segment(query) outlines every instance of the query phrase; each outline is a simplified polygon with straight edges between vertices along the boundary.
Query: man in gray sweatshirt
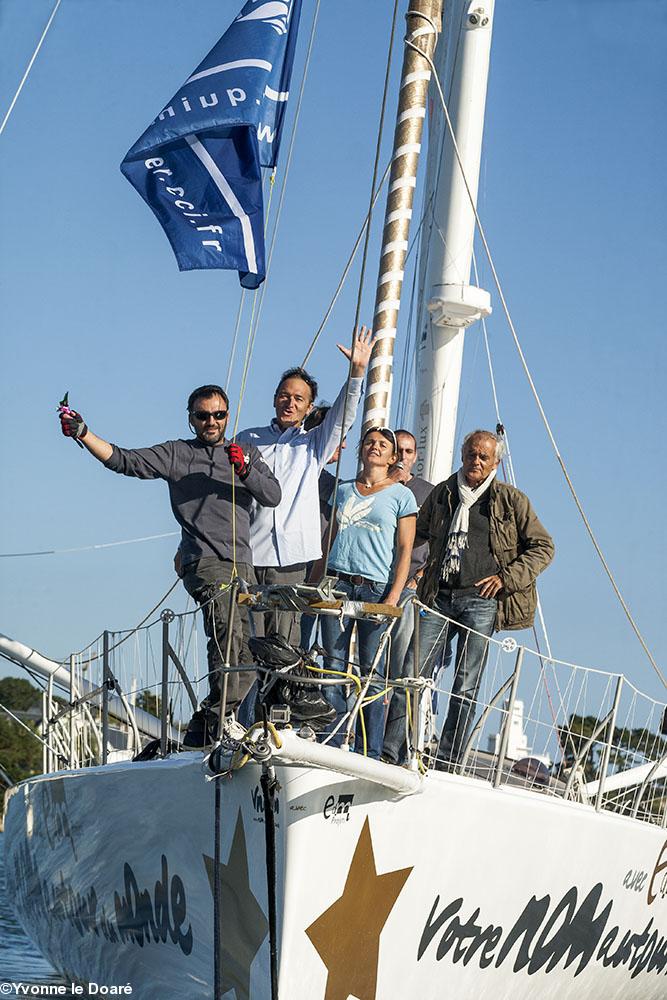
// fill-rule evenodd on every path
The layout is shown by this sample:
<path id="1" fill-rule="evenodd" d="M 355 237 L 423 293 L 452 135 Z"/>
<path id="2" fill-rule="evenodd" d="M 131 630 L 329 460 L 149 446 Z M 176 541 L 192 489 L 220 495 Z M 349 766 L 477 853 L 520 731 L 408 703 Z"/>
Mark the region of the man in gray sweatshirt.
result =
<path id="1" fill-rule="evenodd" d="M 215 713 L 221 701 L 221 672 L 227 638 L 227 602 L 223 587 L 235 574 L 250 584 L 256 582 L 249 541 L 249 512 L 254 501 L 261 506 L 274 507 L 281 501 L 281 487 L 254 445 L 229 442 L 225 437 L 229 406 L 227 395 L 218 385 L 205 385 L 194 390 L 187 401 L 188 420 L 195 435 L 194 439 L 169 441 L 142 449 L 122 449 L 94 434 L 76 411 L 62 411 L 60 417 L 63 434 L 76 440 L 111 471 L 142 479 L 162 479 L 167 481 L 173 513 L 181 527 L 182 536 L 179 548 L 182 578 L 186 589 L 202 607 L 206 632 L 210 691 L 189 725 L 184 744 L 197 747 L 209 743 L 219 722 Z M 247 612 L 239 610 L 232 627 L 231 663 L 252 662 L 247 646 Z M 254 672 L 228 674 L 227 712 L 234 712 L 254 680 Z"/>

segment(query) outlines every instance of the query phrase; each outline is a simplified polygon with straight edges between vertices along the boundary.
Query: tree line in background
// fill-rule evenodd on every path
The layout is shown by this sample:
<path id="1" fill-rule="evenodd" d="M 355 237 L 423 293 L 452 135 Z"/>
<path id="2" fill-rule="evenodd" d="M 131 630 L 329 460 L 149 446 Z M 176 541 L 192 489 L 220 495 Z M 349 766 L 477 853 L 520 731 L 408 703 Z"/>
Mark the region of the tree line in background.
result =
<path id="1" fill-rule="evenodd" d="M 24 678 L 7 677 L 0 680 L 0 704 L 21 718 L 28 730 L 0 710 L 0 768 L 11 782 L 15 783 L 42 771 L 42 745 L 34 736 L 38 734 L 41 715 L 41 691 Z M 609 773 L 658 759 L 667 754 L 667 740 L 643 728 L 615 728 L 612 740 L 612 750 L 609 762 Z M 569 767 L 584 749 L 599 723 L 597 717 L 572 714 L 567 725 L 558 728 L 563 756 L 563 764 Z M 581 761 L 586 781 L 594 781 L 598 776 L 602 758 L 603 742 L 607 733 L 601 733 L 593 743 Z M 138 693 L 136 706 L 156 716 L 160 714 L 160 699 L 149 690 Z M 667 790 L 664 786 L 653 800 L 654 808 Z M 627 792 L 627 805 L 631 806 L 634 789 Z"/>
<path id="2" fill-rule="evenodd" d="M 0 786 L 15 783 L 42 772 L 42 745 L 36 736 L 40 734 L 42 691 L 24 678 L 8 677 L 0 679 L 0 704 L 17 716 L 25 725 L 15 721 L 0 708 Z M 160 711 L 160 698 L 150 691 L 141 691 L 136 700 L 137 707 L 159 717 Z M 61 705 L 67 704 L 63 699 L 57 699 Z"/>
<path id="3" fill-rule="evenodd" d="M 563 766 L 571 767 L 577 758 L 582 768 L 584 779 L 588 782 L 596 781 L 600 776 L 607 731 L 607 726 L 593 738 L 601 722 L 596 716 L 572 714 L 569 718 L 567 726 L 559 726 L 558 731 L 563 757 Z M 667 756 L 667 740 L 645 727 L 615 727 L 611 739 L 608 774 L 654 762 Z M 641 813 L 656 817 L 661 816 L 667 794 L 667 780 L 660 779 L 652 782 L 644 794 Z M 632 811 L 638 791 L 637 785 L 614 792 L 613 803 L 618 812 L 628 813 Z"/>
<path id="4" fill-rule="evenodd" d="M 42 746 L 33 733 L 37 734 L 38 722 L 25 716 L 32 709 L 38 708 L 41 714 L 41 691 L 25 679 L 12 677 L 0 678 L 0 703 L 20 718 L 31 731 L 27 731 L 0 709 L 0 766 L 13 784 L 42 771 Z"/>

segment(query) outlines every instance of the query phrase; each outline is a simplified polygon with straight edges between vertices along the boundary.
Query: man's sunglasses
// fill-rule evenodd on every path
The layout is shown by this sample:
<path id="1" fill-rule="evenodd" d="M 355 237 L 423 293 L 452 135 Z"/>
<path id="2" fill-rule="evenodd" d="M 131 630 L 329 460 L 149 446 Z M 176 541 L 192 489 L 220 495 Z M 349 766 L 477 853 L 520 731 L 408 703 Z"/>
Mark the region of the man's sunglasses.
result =
<path id="1" fill-rule="evenodd" d="M 216 421 L 223 421 L 228 415 L 228 410 L 220 410 L 211 412 L 207 411 L 197 410 L 191 414 L 194 418 L 201 422 L 205 422 L 208 418 L 212 417 Z"/>

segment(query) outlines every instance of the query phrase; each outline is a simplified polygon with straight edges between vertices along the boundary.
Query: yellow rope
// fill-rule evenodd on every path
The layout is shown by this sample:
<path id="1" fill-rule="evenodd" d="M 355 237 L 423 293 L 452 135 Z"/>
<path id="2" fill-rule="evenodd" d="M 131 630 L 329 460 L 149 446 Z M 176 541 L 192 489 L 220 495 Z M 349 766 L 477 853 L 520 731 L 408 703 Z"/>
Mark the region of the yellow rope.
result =
<path id="1" fill-rule="evenodd" d="M 254 343 L 256 336 L 258 325 L 255 321 L 255 317 L 260 296 L 263 296 L 266 283 L 266 278 L 259 296 L 260 289 L 256 289 L 254 293 L 246 349 L 239 393 L 239 397 L 234 426 L 233 437 L 235 441 L 238 427 L 242 405 L 245 393 Z M 275 168 L 270 177 L 269 197 L 267 203 L 266 216 L 268 221 L 275 184 Z"/>
<path id="2" fill-rule="evenodd" d="M 367 752 L 368 748 L 367 743 L 367 738 L 365 722 L 363 711 L 363 706 L 358 713 L 361 727 L 362 736 L 363 752 L 363 756 L 367 756 Z"/>
<path id="3" fill-rule="evenodd" d="M 237 434 L 242 404 L 244 398 L 252 353 L 257 327 L 255 323 L 255 317 L 258 300 L 257 290 L 254 291 L 245 356 L 238 401 L 232 437 L 235 443 Z M 232 564 L 231 579 L 235 579 L 238 575 L 236 557 L 237 548 L 236 501 L 236 477 L 233 471 L 231 480 L 232 496 Z M 266 217 L 268 220 L 274 187 L 276 172 L 274 168 L 270 177 L 270 187 L 266 213 Z"/>
<path id="4" fill-rule="evenodd" d="M 354 684 L 357 690 L 357 695 L 360 695 L 362 686 L 360 679 L 354 674 L 347 671 L 340 671 L 329 668 L 320 668 L 309 664 L 309 669 L 315 672 L 323 674 L 331 674 L 344 677 Z M 359 716 L 362 734 L 363 748 L 363 755 L 367 757 L 367 740 L 365 722 L 363 714 L 363 708 L 360 707 Z"/>
<path id="5" fill-rule="evenodd" d="M 386 686 L 383 690 L 371 696 L 364 699 L 362 703 L 363 706 L 369 705 L 380 698 L 385 696 L 389 692 L 390 688 Z"/>
<path id="6" fill-rule="evenodd" d="M 358 695 L 361 691 L 361 683 L 360 679 L 356 677 L 356 675 L 347 671 L 340 671 L 329 668 L 322 668 L 309 664 L 308 665 L 308 669 L 321 674 L 331 674 L 347 678 L 347 680 L 355 684 Z"/>
<path id="7" fill-rule="evenodd" d="M 231 482 L 232 504 L 232 561 L 231 580 L 235 579 L 237 575 L 236 552 L 236 497 L 235 493 L 236 479 L 236 472 L 232 468 Z"/>
<path id="8" fill-rule="evenodd" d="M 230 770 L 237 770 L 243 767 L 247 763 L 251 756 L 250 752 L 241 747 L 233 753 L 230 765 Z M 277 750 L 281 749 L 283 745 L 282 740 L 277 729 L 271 722 L 267 722 L 266 726 L 272 737 Z M 241 743 L 246 743 L 252 734 L 259 729 L 264 730 L 265 722 L 256 722 L 247 729 L 242 739 Z"/>

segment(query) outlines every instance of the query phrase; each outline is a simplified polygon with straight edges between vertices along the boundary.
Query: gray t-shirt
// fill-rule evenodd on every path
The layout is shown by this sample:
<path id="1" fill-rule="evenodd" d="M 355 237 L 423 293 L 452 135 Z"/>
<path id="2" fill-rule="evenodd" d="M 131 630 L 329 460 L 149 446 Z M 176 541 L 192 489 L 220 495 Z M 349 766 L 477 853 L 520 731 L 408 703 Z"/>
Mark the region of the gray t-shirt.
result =
<path id="1" fill-rule="evenodd" d="M 206 556 L 231 561 L 235 556 L 238 561 L 253 565 L 249 539 L 249 513 L 253 500 L 262 506 L 275 507 L 281 500 L 281 488 L 276 478 L 263 461 L 257 448 L 252 445 L 239 441 L 250 460 L 250 472 L 242 482 L 237 476 L 232 493 L 232 478 L 235 474 L 224 449 L 226 441 L 216 446 L 207 445 L 197 439 L 186 440 L 178 439 L 140 449 L 122 449 L 114 444 L 111 457 L 103 464 L 116 473 L 143 479 L 164 479 L 168 485 L 172 511 L 182 530 L 180 547 L 183 567 Z M 236 509 L 236 537 L 234 551 L 233 536 L 234 505 Z"/>

